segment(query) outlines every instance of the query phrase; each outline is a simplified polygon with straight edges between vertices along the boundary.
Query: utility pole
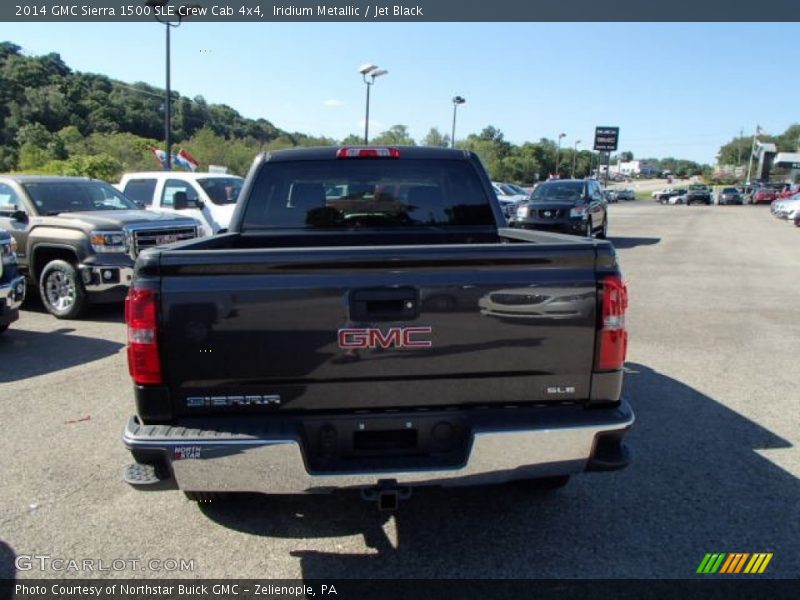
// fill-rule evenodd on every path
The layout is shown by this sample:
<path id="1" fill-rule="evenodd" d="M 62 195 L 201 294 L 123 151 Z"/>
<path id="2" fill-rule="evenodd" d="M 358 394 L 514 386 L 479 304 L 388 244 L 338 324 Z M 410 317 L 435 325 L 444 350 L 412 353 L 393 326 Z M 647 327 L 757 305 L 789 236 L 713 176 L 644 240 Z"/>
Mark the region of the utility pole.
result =
<path id="1" fill-rule="evenodd" d="M 753 158 L 753 154 L 755 150 L 757 131 L 757 129 L 753 136 L 752 141 L 748 166 L 747 173 L 746 183 L 751 183 L 751 177 Z"/>
<path id="2" fill-rule="evenodd" d="M 740 132 L 739 139 L 737 145 L 738 152 L 737 161 L 737 168 L 739 167 L 743 167 L 741 157 L 741 141 L 743 137 L 743 128 L 740 128 Z"/>

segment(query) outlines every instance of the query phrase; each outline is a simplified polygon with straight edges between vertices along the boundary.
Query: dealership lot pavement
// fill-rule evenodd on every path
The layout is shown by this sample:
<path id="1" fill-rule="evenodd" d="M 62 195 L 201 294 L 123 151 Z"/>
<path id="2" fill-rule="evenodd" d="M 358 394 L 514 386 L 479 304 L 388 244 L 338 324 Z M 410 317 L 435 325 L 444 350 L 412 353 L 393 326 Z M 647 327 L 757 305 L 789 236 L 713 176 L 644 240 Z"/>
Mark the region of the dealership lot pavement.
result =
<path id="1" fill-rule="evenodd" d="M 83 321 L 56 321 L 33 302 L 0 341 L 0 577 L 56 577 L 66 574 L 53 568 L 16 571 L 15 561 L 25 568 L 33 554 L 74 560 L 93 559 L 120 571 L 67 573 L 72 576 L 319 578 L 614 577 L 691 577 L 706 552 L 774 552 L 767 576 L 800 578 L 800 307 L 800 229 L 771 218 L 767 207 L 686 207 L 640 202 L 612 205 L 610 234 L 617 245 L 631 293 L 629 316 L 630 343 L 625 391 L 639 419 L 629 437 L 635 461 L 621 473 L 580 475 L 557 494 L 537 494 L 510 487 L 418 491 L 395 515 L 382 514 L 350 492 L 318 497 L 246 497 L 229 502 L 195 505 L 176 492 L 137 493 L 121 482 L 120 473 L 129 456 L 120 443 L 121 429 L 133 406 L 124 351 L 125 332 L 121 305 L 94 309 Z M 193 560 L 194 570 L 175 573 L 149 561 Z"/>

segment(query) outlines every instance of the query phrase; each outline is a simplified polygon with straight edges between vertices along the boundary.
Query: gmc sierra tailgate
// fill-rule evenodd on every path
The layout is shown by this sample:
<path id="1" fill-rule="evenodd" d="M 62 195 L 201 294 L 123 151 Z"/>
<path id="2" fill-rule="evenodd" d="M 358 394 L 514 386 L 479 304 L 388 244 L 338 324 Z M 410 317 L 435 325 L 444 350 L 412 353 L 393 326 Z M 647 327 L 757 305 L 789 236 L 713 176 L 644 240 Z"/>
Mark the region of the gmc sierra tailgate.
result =
<path id="1" fill-rule="evenodd" d="M 595 349 L 597 288 L 594 243 L 580 240 L 549 244 L 503 243 L 473 245 L 291 248 L 173 251 L 162 254 L 160 269 L 160 351 L 166 385 L 175 415 L 202 415 L 211 413 L 337 411 L 568 402 L 588 399 Z"/>

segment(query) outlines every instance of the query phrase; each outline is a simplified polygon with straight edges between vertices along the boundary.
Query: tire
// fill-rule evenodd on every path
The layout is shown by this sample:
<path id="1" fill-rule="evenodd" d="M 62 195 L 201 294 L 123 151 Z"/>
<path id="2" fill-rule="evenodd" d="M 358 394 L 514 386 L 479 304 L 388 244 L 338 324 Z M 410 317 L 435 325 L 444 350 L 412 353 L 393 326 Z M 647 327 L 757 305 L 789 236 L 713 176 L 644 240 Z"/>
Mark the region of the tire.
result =
<path id="1" fill-rule="evenodd" d="M 3 324 L 5 325 L 0 325 L 0 334 L 4 333 L 9 327 L 9 324 Z"/>
<path id="2" fill-rule="evenodd" d="M 596 237 L 599 239 L 603 239 L 603 240 L 607 239 L 608 225 L 608 220 L 607 215 L 603 222 L 602 230 L 601 231 Z"/>
<path id="3" fill-rule="evenodd" d="M 525 491 L 548 492 L 555 491 L 564 487 L 569 483 L 570 475 L 562 475 L 560 476 L 554 476 L 530 479 L 522 479 L 513 481 L 514 486 Z"/>
<path id="4" fill-rule="evenodd" d="M 42 271 L 39 282 L 39 291 L 42 302 L 47 311 L 57 318 L 62 319 L 77 319 L 85 309 L 88 303 L 83 284 L 74 265 L 62 260 L 53 260 L 46 265 Z"/>

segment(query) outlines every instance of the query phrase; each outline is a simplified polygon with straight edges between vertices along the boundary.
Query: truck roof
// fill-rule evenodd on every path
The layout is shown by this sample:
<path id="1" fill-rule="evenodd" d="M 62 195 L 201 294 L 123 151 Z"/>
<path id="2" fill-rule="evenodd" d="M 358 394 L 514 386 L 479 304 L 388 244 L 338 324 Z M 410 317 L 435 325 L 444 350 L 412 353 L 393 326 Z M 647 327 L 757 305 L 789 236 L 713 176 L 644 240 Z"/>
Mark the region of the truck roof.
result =
<path id="1" fill-rule="evenodd" d="M 53 183 L 79 181 L 98 181 L 88 177 L 76 176 L 33 175 L 14 174 L 1 174 L 0 178 L 5 178 L 10 179 L 20 184 L 27 183 Z"/>
<path id="2" fill-rule="evenodd" d="M 173 171 L 139 171 L 123 173 L 121 179 L 133 177 L 151 177 L 155 178 L 162 177 L 166 177 L 191 180 L 214 178 L 234 178 L 243 179 L 241 176 L 231 173 L 197 172 Z"/>
<path id="3" fill-rule="evenodd" d="M 333 160 L 337 158 L 337 153 L 343 148 L 396 149 L 399 153 L 398 159 L 416 159 L 433 160 L 437 159 L 464 160 L 470 156 L 471 152 L 465 150 L 435 147 L 372 145 L 363 145 L 333 146 L 294 148 L 264 152 L 257 157 L 262 161 L 274 162 L 281 161 L 312 160 Z"/>

